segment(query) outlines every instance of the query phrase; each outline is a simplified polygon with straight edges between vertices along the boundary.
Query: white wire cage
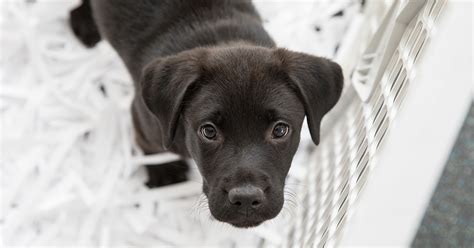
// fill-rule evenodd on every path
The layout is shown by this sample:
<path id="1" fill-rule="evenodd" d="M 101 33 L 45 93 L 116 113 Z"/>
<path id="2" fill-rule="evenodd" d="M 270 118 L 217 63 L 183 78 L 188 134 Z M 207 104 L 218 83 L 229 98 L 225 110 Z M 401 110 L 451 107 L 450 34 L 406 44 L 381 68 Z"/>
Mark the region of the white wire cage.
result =
<path id="1" fill-rule="evenodd" d="M 359 38 L 369 33 L 369 38 L 356 60 L 341 63 L 352 73 L 347 84 L 339 109 L 331 114 L 331 130 L 324 136 L 324 141 L 314 154 L 307 176 L 299 191 L 303 205 L 299 210 L 296 221 L 287 244 L 291 247 L 315 247 L 334 246 L 338 241 L 342 229 L 347 221 L 348 212 L 360 194 L 372 167 L 376 165 L 374 158 L 400 107 L 407 89 L 413 78 L 417 60 L 430 36 L 430 32 L 445 3 L 443 0 L 434 1 L 407 1 L 373 2 L 367 8 L 378 11 L 366 13 L 360 20 L 361 26 L 354 26 L 355 32 Z M 371 33 L 365 27 L 371 20 L 377 22 L 375 32 Z M 339 59 L 345 60 L 348 54 L 340 54 Z"/>
<path id="2" fill-rule="evenodd" d="M 318 50 L 312 45 L 307 51 L 332 57 L 334 46 L 340 46 L 335 58 L 344 68 L 346 83 L 342 100 L 324 121 L 322 144 L 314 151 L 308 149 L 309 135 L 303 134 L 303 141 L 288 180 L 288 186 L 297 194 L 296 206 L 291 205 L 275 220 L 252 230 L 237 230 L 210 220 L 202 206 L 198 173 L 195 169 L 190 182 L 149 191 L 144 187 L 139 165 L 175 160 L 177 156 L 171 154 L 143 156 L 133 143 L 128 108 L 132 92 L 129 76 L 110 47 L 103 43 L 93 50 L 81 49 L 66 26 L 68 11 L 73 4 L 42 2 L 35 3 L 11 2 L 3 6 L 2 17 L 2 38 L 2 51 L 2 131 L 1 159 L 2 189 L 1 241 L 7 245 L 97 245 L 106 246 L 125 245 L 148 246 L 172 245 L 288 247 L 320 247 L 338 244 L 351 211 L 356 211 L 356 202 L 371 171 L 376 164 L 375 159 L 386 134 L 394 120 L 414 75 L 417 61 L 445 4 L 445 0 L 396 1 L 367 1 L 362 11 L 354 1 L 318 2 L 309 8 L 302 5 L 294 9 L 308 14 L 316 8 L 325 6 L 323 18 L 297 19 L 297 25 L 314 28 L 315 23 L 325 26 L 325 17 L 330 16 L 342 6 L 347 12 L 344 21 L 326 26 L 339 31 L 328 35 L 332 40 L 321 45 L 324 49 Z M 271 33 L 278 33 L 281 24 L 289 21 L 287 14 L 265 24 Z M 290 48 L 298 49 L 299 42 L 290 43 L 297 33 L 306 32 L 303 27 L 279 36 L 283 42 L 287 39 Z M 271 18 L 279 10 L 287 8 L 261 8 Z"/>

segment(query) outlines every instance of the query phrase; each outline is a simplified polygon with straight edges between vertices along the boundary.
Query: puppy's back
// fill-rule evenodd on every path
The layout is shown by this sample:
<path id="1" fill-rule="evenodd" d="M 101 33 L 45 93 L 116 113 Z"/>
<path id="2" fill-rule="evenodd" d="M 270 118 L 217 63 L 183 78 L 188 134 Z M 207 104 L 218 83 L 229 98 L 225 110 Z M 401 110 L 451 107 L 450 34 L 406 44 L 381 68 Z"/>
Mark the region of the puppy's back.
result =
<path id="1" fill-rule="evenodd" d="M 133 76 L 145 64 L 155 57 L 170 55 L 196 47 L 214 45 L 227 42 L 238 41 L 250 42 L 259 45 L 270 47 L 274 46 L 273 41 L 263 28 L 258 14 L 250 0 L 132 0 L 92 0 L 92 4 L 94 16 L 102 36 L 108 40 L 124 60 Z"/>

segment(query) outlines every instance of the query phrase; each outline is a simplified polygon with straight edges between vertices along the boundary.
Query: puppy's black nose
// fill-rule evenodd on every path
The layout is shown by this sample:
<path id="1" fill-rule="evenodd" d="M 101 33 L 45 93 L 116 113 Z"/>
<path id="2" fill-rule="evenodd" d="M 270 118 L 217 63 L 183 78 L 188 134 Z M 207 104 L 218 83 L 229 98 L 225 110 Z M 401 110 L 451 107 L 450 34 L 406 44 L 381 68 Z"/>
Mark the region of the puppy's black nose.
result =
<path id="1" fill-rule="evenodd" d="M 257 187 L 249 185 L 237 187 L 230 190 L 228 194 L 229 201 L 235 206 L 246 208 L 256 208 L 262 204 L 265 199 L 265 196 L 263 190 Z"/>

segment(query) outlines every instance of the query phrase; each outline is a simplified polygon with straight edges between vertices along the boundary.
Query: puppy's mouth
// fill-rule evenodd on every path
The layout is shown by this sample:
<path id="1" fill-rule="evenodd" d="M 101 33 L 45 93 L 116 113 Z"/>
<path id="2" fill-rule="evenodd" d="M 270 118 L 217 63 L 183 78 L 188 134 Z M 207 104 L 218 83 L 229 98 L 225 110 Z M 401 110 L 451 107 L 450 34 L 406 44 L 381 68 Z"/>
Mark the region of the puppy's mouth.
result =
<path id="1" fill-rule="evenodd" d="M 240 228 L 250 228 L 258 226 L 264 222 L 265 221 L 261 221 L 250 218 L 243 218 L 245 219 L 240 219 L 236 221 L 229 221 L 228 223 L 235 227 Z"/>
<path id="2" fill-rule="evenodd" d="M 242 228 L 248 228 L 255 227 L 259 225 L 265 221 L 266 219 L 263 218 L 252 209 L 249 209 L 245 210 L 241 210 L 237 211 L 236 215 L 234 220 L 231 220 L 227 222 L 235 227 Z"/>
<path id="3" fill-rule="evenodd" d="M 250 228 L 258 226 L 267 220 L 274 218 L 279 212 L 268 208 L 256 210 L 254 209 L 237 209 L 229 207 L 224 204 L 224 206 L 210 207 L 211 214 L 216 220 L 227 223 L 235 227 L 240 228 Z"/>
<path id="4" fill-rule="evenodd" d="M 248 228 L 255 227 L 263 223 L 266 219 L 252 211 L 246 212 L 245 213 L 240 211 L 231 214 L 233 218 L 224 220 L 223 218 L 216 218 L 219 220 L 223 222 L 225 222 L 235 227 L 240 228 Z"/>

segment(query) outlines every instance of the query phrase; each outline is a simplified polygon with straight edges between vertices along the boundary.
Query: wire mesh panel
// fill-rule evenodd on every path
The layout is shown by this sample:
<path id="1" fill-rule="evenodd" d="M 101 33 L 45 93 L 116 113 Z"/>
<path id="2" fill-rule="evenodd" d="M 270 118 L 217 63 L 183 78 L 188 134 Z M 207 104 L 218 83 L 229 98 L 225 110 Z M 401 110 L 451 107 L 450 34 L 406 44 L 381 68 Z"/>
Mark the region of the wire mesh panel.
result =
<path id="1" fill-rule="evenodd" d="M 351 77 L 351 83 L 345 91 L 356 92 L 355 97 L 341 100 L 350 102 L 346 110 L 315 153 L 306 178 L 300 189 L 301 203 L 287 246 L 292 247 L 323 247 L 337 244 L 341 231 L 346 223 L 349 211 L 367 180 L 371 167 L 375 166 L 374 157 L 390 126 L 393 121 L 406 93 L 409 83 L 413 83 L 415 64 L 430 34 L 433 24 L 445 3 L 445 0 L 432 0 L 428 1 L 395 1 L 387 14 L 389 19 L 384 20 L 365 53 L 363 53 Z"/>

